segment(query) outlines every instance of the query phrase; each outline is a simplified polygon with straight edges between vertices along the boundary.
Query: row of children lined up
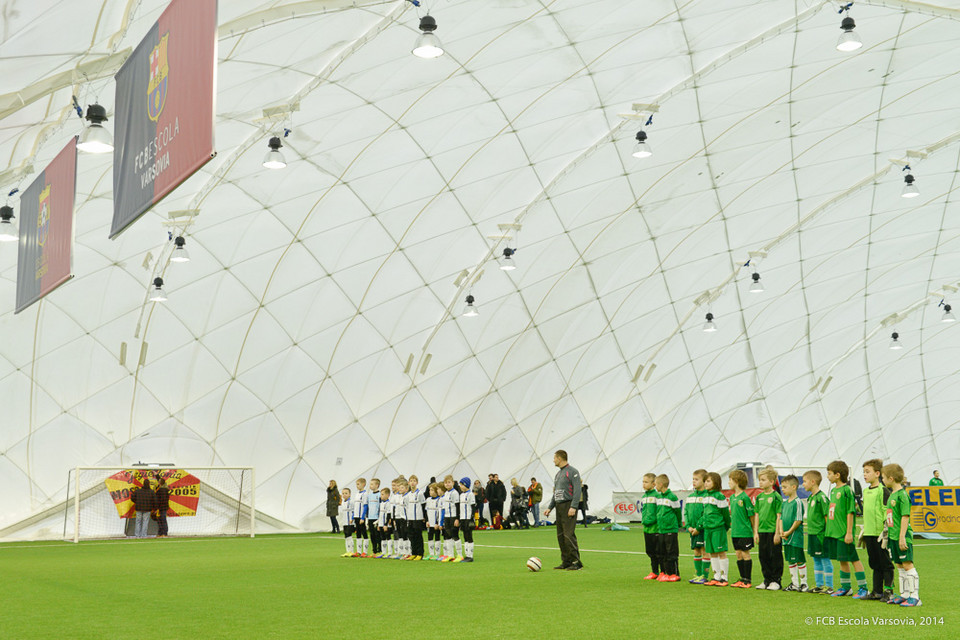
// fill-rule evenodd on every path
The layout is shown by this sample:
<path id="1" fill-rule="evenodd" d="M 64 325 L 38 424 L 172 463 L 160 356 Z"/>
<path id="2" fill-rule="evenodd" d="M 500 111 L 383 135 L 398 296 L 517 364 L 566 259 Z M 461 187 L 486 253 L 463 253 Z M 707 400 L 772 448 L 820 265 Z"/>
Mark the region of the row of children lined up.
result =
<path id="1" fill-rule="evenodd" d="M 423 559 L 450 562 L 474 562 L 473 531 L 474 527 L 475 499 L 470 487 L 470 479 L 465 477 L 458 482 L 449 474 L 443 481 L 428 485 L 426 494 L 419 488 L 417 476 L 412 475 L 408 478 L 401 476 L 393 480 L 390 489 L 380 489 L 380 479 L 371 478 L 369 491 L 365 478 L 356 480 L 357 495 L 353 497 L 349 488 L 343 490 L 339 514 L 345 524 L 343 528 L 346 550 L 342 557 L 386 558 L 418 561 Z M 428 555 L 425 556 L 423 533 L 426 529 L 428 536 Z"/>
<path id="2" fill-rule="evenodd" d="M 790 474 L 781 481 L 786 501 L 774 489 L 778 474 L 770 468 L 760 472 L 758 482 L 761 491 L 754 502 L 746 493 L 747 477 L 741 469 L 730 472 L 728 480 L 732 494 L 728 499 L 722 492 L 719 474 L 700 469 L 693 473 L 693 492 L 686 498 L 685 513 L 696 575 L 689 583 L 746 588 L 752 587 L 752 547 L 758 546 L 763 580 L 755 588 L 780 591 L 785 557 L 790 569 L 791 583 L 785 590 L 875 600 L 903 606 L 919 606 L 919 578 L 914 563 L 909 499 L 902 485 L 904 473 L 899 464 L 884 464 L 876 458 L 863 464 L 864 479 L 868 486 L 864 493 L 864 523 L 859 543 L 866 548 L 873 573 L 873 591 L 868 590 L 865 571 L 854 543 L 855 498 L 848 483 L 849 467 L 840 460 L 827 466 L 827 478 L 833 486 L 828 497 L 820 490 L 821 472 L 812 469 L 803 474 L 803 487 L 810 494 L 805 507 L 796 495 L 801 480 Z M 645 579 L 666 582 L 679 582 L 678 533 L 681 523 L 680 501 L 669 488 L 669 477 L 647 473 L 642 480 L 645 493 L 640 503 L 646 551 L 651 563 L 651 573 Z M 736 555 L 740 579 L 731 585 L 728 580 L 727 535 L 729 530 Z M 813 560 L 816 587 L 808 588 L 806 558 L 804 552 L 804 525 L 807 533 L 807 550 Z M 840 589 L 833 590 L 833 559 L 840 563 Z M 893 596 L 893 564 L 899 568 L 900 596 Z M 855 596 L 851 581 L 851 564 L 858 585 Z"/>

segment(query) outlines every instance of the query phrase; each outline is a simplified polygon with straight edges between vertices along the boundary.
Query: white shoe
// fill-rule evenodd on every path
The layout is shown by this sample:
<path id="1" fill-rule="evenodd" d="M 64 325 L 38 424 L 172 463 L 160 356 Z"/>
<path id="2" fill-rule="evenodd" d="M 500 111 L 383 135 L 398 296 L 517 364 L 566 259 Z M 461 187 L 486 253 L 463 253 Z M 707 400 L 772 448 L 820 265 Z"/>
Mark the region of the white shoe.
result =
<path id="1" fill-rule="evenodd" d="M 766 584 L 762 582 L 761 582 L 754 588 L 763 590 L 768 588 Z"/>
<path id="2" fill-rule="evenodd" d="M 766 587 L 768 591 L 769 590 L 773 591 L 777 591 L 781 589 L 781 586 L 777 583 L 775 582 L 770 584 Z"/>

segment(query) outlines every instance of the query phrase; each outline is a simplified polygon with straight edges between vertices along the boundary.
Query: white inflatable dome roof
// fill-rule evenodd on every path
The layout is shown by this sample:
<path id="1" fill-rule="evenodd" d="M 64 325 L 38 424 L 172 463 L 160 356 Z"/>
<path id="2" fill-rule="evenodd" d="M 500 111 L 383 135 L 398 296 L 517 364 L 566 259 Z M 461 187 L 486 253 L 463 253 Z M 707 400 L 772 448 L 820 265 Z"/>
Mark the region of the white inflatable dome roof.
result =
<path id="1" fill-rule="evenodd" d="M 900 462 L 915 483 L 941 468 L 948 483 L 960 480 L 958 326 L 942 322 L 942 302 L 960 304 L 960 111 L 960 9 L 950 1 L 858 0 L 851 11 L 864 47 L 849 54 L 835 49 L 841 30 L 837 3 L 811 0 L 434 0 L 419 9 L 404 0 L 221 1 L 215 158 L 115 241 L 107 240 L 112 210 L 111 155 L 79 157 L 74 280 L 15 316 L 16 244 L 0 244 L 0 476 L 0 530 L 63 502 L 68 468 L 149 461 L 257 467 L 257 508 L 299 529 L 319 526 L 327 481 L 403 473 L 552 480 L 552 451 L 564 447 L 589 484 L 594 508 L 608 503 L 610 491 L 639 489 L 643 472 L 666 472 L 682 487 L 696 467 L 722 471 L 743 460 L 819 469 L 838 457 L 856 467 L 870 456 Z M 113 74 L 167 4 L 160 0 L 3 2 L 0 97 L 0 189 L 25 188 L 82 125 L 70 103 L 99 101 L 113 114 Z M 445 55 L 428 61 L 410 54 L 425 9 L 436 18 Z M 285 170 L 261 167 L 269 138 L 287 128 Z M 185 234 L 191 262 L 171 265 L 168 232 Z M 162 273 L 169 301 L 147 302 L 148 284 Z M 921 196 L 900 198 L 908 163 Z M 631 157 L 641 126 L 654 155 Z M 503 248 L 516 248 L 514 271 L 501 270 Z M 461 317 L 466 295 L 474 295 L 479 316 Z M 748 292 L 756 269 L 765 291 Z M 701 331 L 709 311 L 718 331 Z M 895 330 L 904 348 L 887 348 Z"/>

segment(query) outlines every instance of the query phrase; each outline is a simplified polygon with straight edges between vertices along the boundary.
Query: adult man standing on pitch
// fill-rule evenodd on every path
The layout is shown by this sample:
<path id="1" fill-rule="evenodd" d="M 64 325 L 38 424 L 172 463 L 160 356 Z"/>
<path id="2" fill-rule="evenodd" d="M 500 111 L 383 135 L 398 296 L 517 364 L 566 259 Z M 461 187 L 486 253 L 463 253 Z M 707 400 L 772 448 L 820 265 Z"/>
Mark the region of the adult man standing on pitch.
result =
<path id="1" fill-rule="evenodd" d="M 567 454 L 565 450 L 557 450 L 554 455 L 554 463 L 559 469 L 554 481 L 553 495 L 543 515 L 546 519 L 555 507 L 557 511 L 556 524 L 562 562 L 554 569 L 579 570 L 583 568 L 580 558 L 578 544 L 575 531 L 577 509 L 581 499 L 581 480 L 579 472 L 568 463 Z"/>

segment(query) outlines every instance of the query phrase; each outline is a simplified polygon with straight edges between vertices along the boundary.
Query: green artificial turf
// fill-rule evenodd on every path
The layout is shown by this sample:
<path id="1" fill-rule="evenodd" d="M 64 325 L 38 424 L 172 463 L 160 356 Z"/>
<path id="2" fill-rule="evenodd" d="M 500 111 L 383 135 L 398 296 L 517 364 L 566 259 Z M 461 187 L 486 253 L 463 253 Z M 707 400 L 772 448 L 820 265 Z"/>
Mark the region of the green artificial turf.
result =
<path id="1" fill-rule="evenodd" d="M 960 557 L 960 537 L 941 542 L 917 540 L 915 549 L 923 606 L 915 609 L 815 595 L 693 586 L 684 581 L 693 575 L 687 536 L 681 535 L 681 583 L 658 583 L 641 579 L 649 570 L 640 529 L 612 533 L 593 526 L 577 529 L 586 570 L 575 572 L 551 570 L 559 561 L 554 528 L 476 533 L 476 563 L 467 564 L 343 558 L 343 537 L 327 534 L 208 539 L 127 540 L 79 543 L 13 543 L 0 545 L 0 637 L 7 639 L 55 638 L 59 639 L 358 638 L 597 638 L 835 638 L 839 637 L 924 638 L 955 637 L 960 619 L 953 569 Z M 545 569 L 533 574 L 524 567 L 527 557 L 542 557 Z M 815 621 L 815 617 L 843 616 L 853 627 Z M 908 626 L 881 626 L 872 617 L 891 619 Z M 731 555 L 730 575 L 737 576 L 735 558 Z"/>

